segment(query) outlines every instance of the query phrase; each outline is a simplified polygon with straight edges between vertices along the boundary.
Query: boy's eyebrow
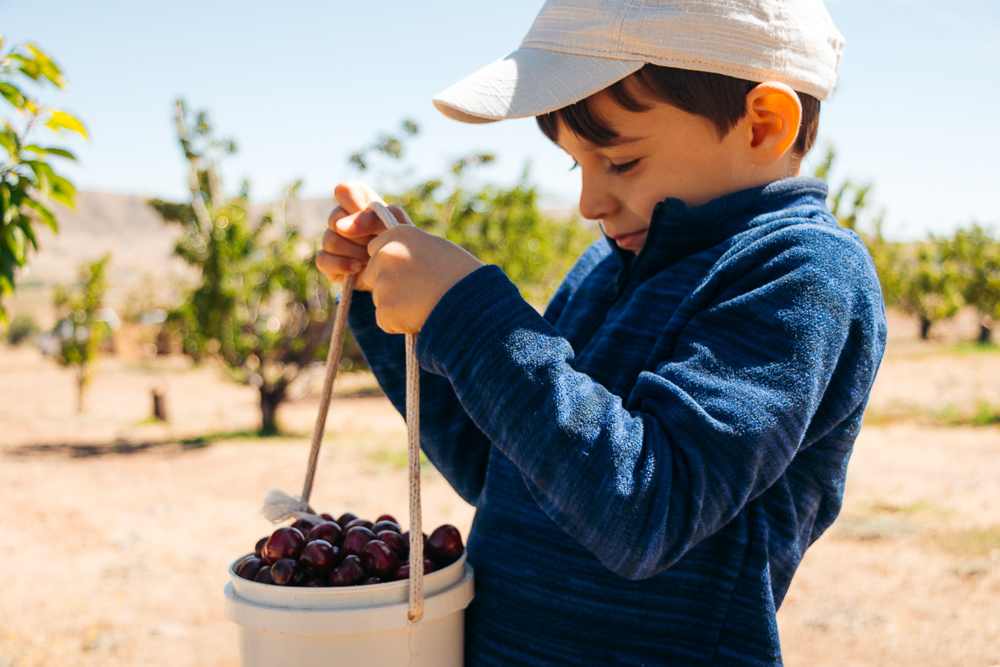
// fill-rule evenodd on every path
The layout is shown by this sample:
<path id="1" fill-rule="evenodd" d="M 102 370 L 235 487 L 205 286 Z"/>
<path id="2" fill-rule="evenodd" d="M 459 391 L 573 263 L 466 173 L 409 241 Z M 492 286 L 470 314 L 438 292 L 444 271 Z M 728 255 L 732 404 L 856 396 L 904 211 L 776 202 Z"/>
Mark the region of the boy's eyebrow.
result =
<path id="1" fill-rule="evenodd" d="M 637 137 L 617 136 L 608 139 L 598 144 L 601 147 L 615 147 L 638 142 L 646 138 L 641 136 Z"/>

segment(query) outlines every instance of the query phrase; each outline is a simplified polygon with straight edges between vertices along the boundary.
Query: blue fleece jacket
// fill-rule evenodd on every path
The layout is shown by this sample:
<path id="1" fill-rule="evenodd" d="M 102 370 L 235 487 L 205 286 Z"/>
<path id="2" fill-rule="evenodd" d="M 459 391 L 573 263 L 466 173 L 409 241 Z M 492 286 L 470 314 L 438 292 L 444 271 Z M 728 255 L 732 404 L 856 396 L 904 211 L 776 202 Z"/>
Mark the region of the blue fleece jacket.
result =
<path id="1" fill-rule="evenodd" d="M 840 509 L 848 460 L 885 344 L 886 328 L 880 287 L 869 255 L 858 236 L 840 226 L 826 208 L 827 185 L 815 179 L 789 179 L 725 196 L 693 209 L 672 198 L 657 205 L 643 250 L 637 257 L 602 239 L 590 247 L 572 268 L 542 317 L 495 266 L 482 267 L 451 289 L 434 309 L 417 339 L 421 368 L 421 439 L 427 456 L 464 499 L 477 507 L 467 551 L 476 572 L 476 596 L 466 615 L 466 665 L 781 665 L 775 614 L 806 548 L 830 526 Z M 378 330 L 370 295 L 358 293 L 352 307 L 350 325 L 384 390 L 399 410 L 404 411 L 403 339 Z"/>

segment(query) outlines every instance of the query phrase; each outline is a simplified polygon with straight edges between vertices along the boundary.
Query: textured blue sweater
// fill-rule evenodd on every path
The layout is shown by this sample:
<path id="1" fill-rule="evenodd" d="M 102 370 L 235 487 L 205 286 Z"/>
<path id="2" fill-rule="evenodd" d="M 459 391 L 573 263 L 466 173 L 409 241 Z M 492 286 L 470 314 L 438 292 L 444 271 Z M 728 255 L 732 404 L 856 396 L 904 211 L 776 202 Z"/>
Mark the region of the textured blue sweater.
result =
<path id="1" fill-rule="evenodd" d="M 869 255 L 857 235 L 841 227 L 826 209 L 826 184 L 815 179 L 790 179 L 729 195 L 693 209 L 672 198 L 657 205 L 643 250 L 637 257 L 602 239 L 590 247 L 570 271 L 542 317 L 495 266 L 482 267 L 451 289 L 434 309 L 417 339 L 421 368 L 421 439 L 427 456 L 462 497 L 478 508 L 467 547 L 476 572 L 476 596 L 466 615 L 466 665 L 781 665 L 775 614 L 806 548 L 833 522 L 841 506 L 847 463 L 884 347 L 886 327 L 879 284 Z M 404 411 L 403 339 L 378 330 L 370 294 L 358 293 L 352 307 L 350 325 L 384 390 L 399 410 Z"/>

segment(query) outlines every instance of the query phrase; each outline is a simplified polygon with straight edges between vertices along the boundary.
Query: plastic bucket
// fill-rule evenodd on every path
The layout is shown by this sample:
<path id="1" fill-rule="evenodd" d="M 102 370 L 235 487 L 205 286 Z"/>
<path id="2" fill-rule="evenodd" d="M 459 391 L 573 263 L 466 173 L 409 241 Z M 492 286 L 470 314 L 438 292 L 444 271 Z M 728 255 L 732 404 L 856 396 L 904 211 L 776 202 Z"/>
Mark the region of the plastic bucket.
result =
<path id="1" fill-rule="evenodd" d="M 462 667 L 464 647 L 464 610 L 473 598 L 473 571 L 463 554 L 458 562 L 424 576 L 424 615 L 419 623 L 410 623 L 408 619 L 408 580 L 373 585 L 323 588 L 306 588 L 262 584 L 238 577 L 234 569 L 246 556 L 237 559 L 229 569 L 231 581 L 225 587 L 225 615 L 238 624 L 241 665 L 247 667 L 290 665 L 301 667 L 368 664 L 386 667 Z"/>

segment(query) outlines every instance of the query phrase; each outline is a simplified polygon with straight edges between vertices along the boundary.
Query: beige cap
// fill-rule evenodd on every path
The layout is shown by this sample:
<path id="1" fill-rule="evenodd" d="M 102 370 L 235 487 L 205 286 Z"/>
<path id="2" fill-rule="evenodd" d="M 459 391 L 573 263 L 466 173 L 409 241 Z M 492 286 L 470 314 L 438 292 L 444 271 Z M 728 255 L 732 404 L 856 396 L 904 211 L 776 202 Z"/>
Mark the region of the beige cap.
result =
<path id="1" fill-rule="evenodd" d="M 469 76 L 436 96 L 433 104 L 446 115 L 462 122 L 477 123 L 540 115 L 577 102 L 640 69 L 646 63 L 723 74 L 752 81 L 777 81 L 822 100 L 827 98 L 836 85 L 836 74 L 844 42 L 821 0 L 674 0 L 648 1 L 618 0 L 547 0 L 518 50 Z"/>

